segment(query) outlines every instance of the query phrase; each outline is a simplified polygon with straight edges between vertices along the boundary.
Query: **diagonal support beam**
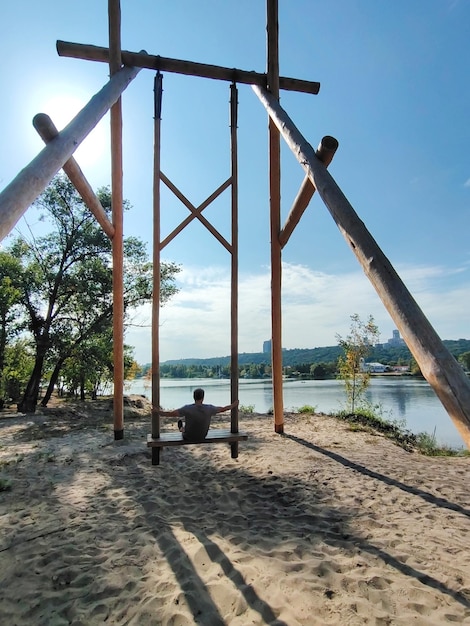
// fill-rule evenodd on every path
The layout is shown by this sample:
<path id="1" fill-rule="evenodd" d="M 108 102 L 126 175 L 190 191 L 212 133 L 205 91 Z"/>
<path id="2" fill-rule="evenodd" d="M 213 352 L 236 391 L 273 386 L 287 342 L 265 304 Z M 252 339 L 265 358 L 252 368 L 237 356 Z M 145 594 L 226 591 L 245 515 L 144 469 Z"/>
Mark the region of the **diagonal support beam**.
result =
<path id="1" fill-rule="evenodd" d="M 63 166 L 64 171 L 81 196 L 84 201 L 110 239 L 113 238 L 115 230 L 102 205 L 82 171 L 74 157 L 71 157 Z M 58 136 L 59 132 L 50 117 L 46 114 L 40 113 L 35 116 L 33 120 L 33 125 L 38 133 L 46 144 Z"/>
<path id="2" fill-rule="evenodd" d="M 44 147 L 42 151 L 7 185 L 0 194 L 0 241 L 9 233 L 28 208 L 47 186 L 54 176 L 70 158 L 81 143 L 107 112 L 139 72 L 140 68 L 124 67 L 118 71 L 100 91 L 92 97 L 88 103 L 56 137 Z"/>
<path id="3" fill-rule="evenodd" d="M 282 249 L 286 245 L 291 235 L 301 218 L 316 190 L 307 174 L 294 201 L 294 203 L 283 227 L 279 235 L 279 241 Z M 322 163 L 327 167 L 331 162 L 338 147 L 338 141 L 334 138 L 330 136 L 324 136 L 317 149 L 316 154 Z"/>
<path id="4" fill-rule="evenodd" d="M 313 149 L 275 98 L 263 89 L 253 85 L 253 89 L 318 192 L 348 244 L 355 255 L 404 339 L 426 379 L 432 387 L 450 416 L 468 448 L 470 448 L 470 381 L 454 357 L 445 346 L 406 287 L 329 172 L 317 157 Z"/>

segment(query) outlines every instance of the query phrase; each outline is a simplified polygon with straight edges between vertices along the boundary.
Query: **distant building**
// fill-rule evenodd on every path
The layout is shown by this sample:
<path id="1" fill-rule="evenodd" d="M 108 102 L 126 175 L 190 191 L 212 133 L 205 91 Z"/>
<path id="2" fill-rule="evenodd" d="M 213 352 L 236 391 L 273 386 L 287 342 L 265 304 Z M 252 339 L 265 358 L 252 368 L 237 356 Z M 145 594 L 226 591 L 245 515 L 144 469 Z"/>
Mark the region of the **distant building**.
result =
<path id="1" fill-rule="evenodd" d="M 271 352 L 272 345 L 272 341 L 270 340 L 268 340 L 263 342 L 263 353 L 268 354 L 272 353 Z"/>
<path id="2" fill-rule="evenodd" d="M 405 345 L 405 341 L 400 337 L 400 335 L 399 331 L 395 329 L 392 333 L 392 338 L 389 339 L 387 343 L 390 345 L 397 346 Z"/>
<path id="3" fill-rule="evenodd" d="M 400 332 L 396 329 L 392 331 L 392 336 L 386 343 L 378 344 L 377 343 L 377 347 L 387 348 L 394 347 L 403 346 L 405 345 L 405 341 L 400 337 Z"/>
<path id="4" fill-rule="evenodd" d="M 377 373 L 382 373 L 390 371 L 390 367 L 381 363 L 375 362 L 365 362 L 364 359 L 360 359 L 360 369 L 362 372 Z"/>

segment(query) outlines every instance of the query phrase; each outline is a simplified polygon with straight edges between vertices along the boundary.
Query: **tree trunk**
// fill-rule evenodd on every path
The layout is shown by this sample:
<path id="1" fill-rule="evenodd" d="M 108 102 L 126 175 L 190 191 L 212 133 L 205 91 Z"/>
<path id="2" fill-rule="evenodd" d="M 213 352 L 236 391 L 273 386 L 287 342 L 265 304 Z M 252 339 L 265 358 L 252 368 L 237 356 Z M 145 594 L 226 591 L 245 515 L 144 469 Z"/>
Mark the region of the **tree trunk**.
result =
<path id="1" fill-rule="evenodd" d="M 4 407 L 6 396 L 6 386 L 4 378 L 5 353 L 6 345 L 6 324 L 5 320 L 2 320 L 0 331 L 0 410 Z"/>
<path id="2" fill-rule="evenodd" d="M 35 413 L 37 402 L 39 394 L 41 378 L 44 360 L 44 355 L 37 355 L 33 371 L 27 385 L 23 398 L 17 406 L 17 411 L 23 413 Z"/>
<path id="3" fill-rule="evenodd" d="M 53 371 L 44 397 L 41 402 L 41 406 L 46 407 L 51 397 L 58 379 L 61 368 L 65 359 L 63 358 L 58 361 Z"/>

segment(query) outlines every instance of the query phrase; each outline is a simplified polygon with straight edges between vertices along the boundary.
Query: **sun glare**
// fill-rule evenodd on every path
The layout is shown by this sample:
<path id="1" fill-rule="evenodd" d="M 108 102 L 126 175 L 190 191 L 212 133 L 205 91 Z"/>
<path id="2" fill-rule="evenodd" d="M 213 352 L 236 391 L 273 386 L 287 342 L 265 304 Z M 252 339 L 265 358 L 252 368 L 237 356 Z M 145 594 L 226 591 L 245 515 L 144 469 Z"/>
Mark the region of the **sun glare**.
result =
<path id="1" fill-rule="evenodd" d="M 73 155 L 86 174 L 86 169 L 92 166 L 96 166 L 104 157 L 109 148 L 108 147 L 109 141 L 106 130 L 106 117 L 98 123 L 98 124 L 83 141 Z M 58 130 L 62 130 L 77 114 L 85 105 L 86 101 L 74 96 L 66 95 L 57 95 L 43 103 L 41 111 L 49 116 Z"/>

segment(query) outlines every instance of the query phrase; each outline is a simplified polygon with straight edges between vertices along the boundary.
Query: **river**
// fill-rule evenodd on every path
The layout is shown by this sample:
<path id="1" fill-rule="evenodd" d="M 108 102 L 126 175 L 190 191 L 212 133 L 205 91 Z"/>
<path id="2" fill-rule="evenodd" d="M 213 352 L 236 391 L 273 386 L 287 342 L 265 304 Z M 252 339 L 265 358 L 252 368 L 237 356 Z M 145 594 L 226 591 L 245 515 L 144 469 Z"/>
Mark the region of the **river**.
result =
<path id="1" fill-rule="evenodd" d="M 372 377 L 367 394 L 367 400 L 380 408 L 375 412 L 388 421 L 397 421 L 406 428 L 415 433 L 421 432 L 434 433 L 438 442 L 456 448 L 464 447 L 464 443 L 453 423 L 429 384 L 425 380 L 401 377 Z M 283 398 L 286 411 L 294 410 L 306 405 L 314 406 L 316 411 L 327 413 L 337 412 L 343 408 L 345 400 L 344 385 L 340 380 L 285 380 L 283 387 Z M 168 410 L 192 402 L 192 392 L 197 387 L 203 387 L 206 391 L 206 402 L 217 405 L 225 405 L 230 403 L 230 381 L 226 379 L 162 379 L 160 391 L 161 405 Z M 240 405 L 253 407 L 254 412 L 266 413 L 273 408 L 272 385 L 271 380 L 241 379 L 239 383 L 239 395 Z M 137 379 L 126 384 L 124 393 L 141 394 L 151 399 L 151 392 L 148 382 L 142 379 Z"/>

